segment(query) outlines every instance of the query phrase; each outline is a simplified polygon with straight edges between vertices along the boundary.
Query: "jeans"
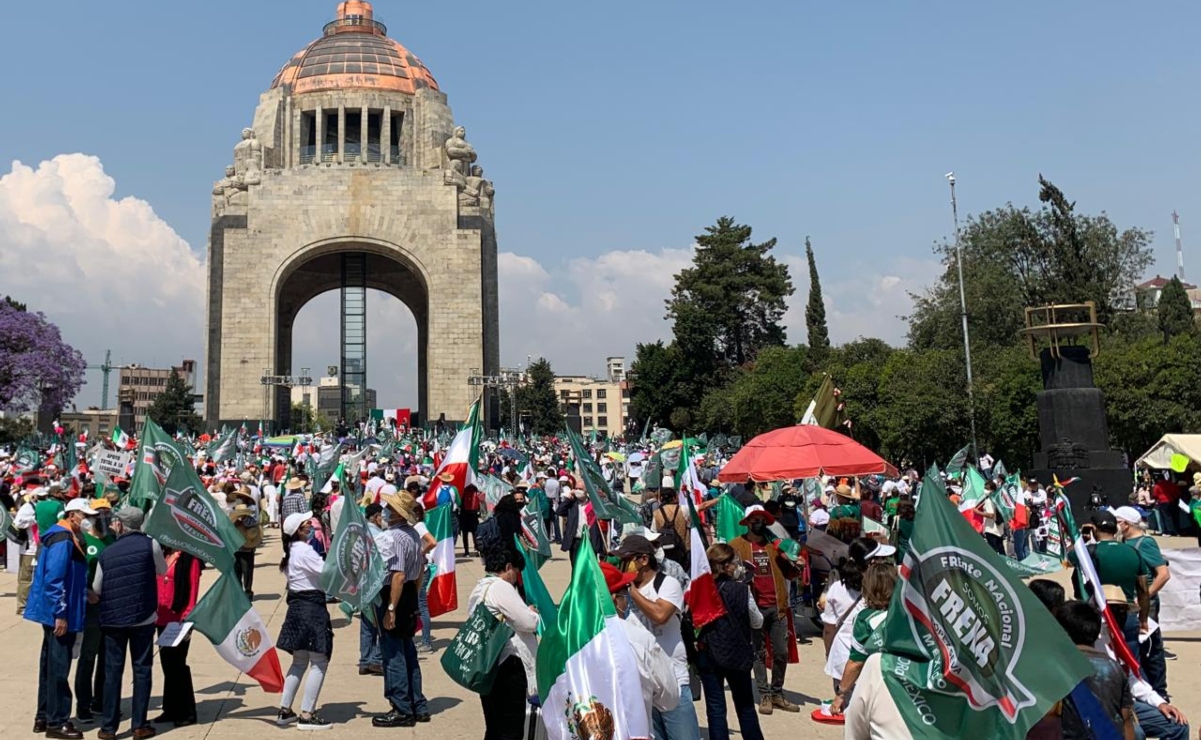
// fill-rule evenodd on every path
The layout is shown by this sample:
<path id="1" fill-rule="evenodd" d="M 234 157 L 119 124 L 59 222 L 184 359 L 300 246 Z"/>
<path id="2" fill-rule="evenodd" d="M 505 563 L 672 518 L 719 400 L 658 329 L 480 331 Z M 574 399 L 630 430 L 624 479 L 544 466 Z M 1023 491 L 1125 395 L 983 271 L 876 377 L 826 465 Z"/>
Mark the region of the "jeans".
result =
<path id="1" fill-rule="evenodd" d="M 422 627 L 421 626 L 423 644 L 427 646 L 432 646 L 431 631 L 431 619 L 428 604 L 427 587 L 430 579 L 426 577 L 425 581 L 418 590 L 418 603 Z"/>
<path id="2" fill-rule="evenodd" d="M 55 637 L 53 627 L 43 625 L 43 639 L 39 667 L 36 719 L 45 721 L 50 728 L 62 727 L 69 719 L 71 712 L 72 696 L 69 678 L 74 641 L 77 635 L 69 632 L 60 637 Z"/>
<path id="3" fill-rule="evenodd" d="M 1029 554 L 1028 542 L 1029 534 L 1029 529 L 1022 528 L 1012 530 L 1015 558 L 1020 561 L 1025 559 Z"/>
<path id="4" fill-rule="evenodd" d="M 103 627 L 104 639 L 105 685 L 104 692 L 104 715 L 101 729 L 116 734 L 120 721 L 121 692 L 127 648 L 132 662 L 133 684 L 131 727 L 137 729 L 146 726 L 152 684 L 153 650 L 155 639 L 155 626 L 151 624 L 133 627 Z"/>
<path id="5" fill-rule="evenodd" d="M 729 740 L 730 736 L 727 718 L 727 705 L 724 690 L 724 683 L 729 685 L 743 740 L 764 740 L 757 715 L 752 678 L 749 672 L 731 671 L 717 667 L 703 653 L 700 657 L 700 676 L 704 692 L 709 740 Z"/>
<path id="6" fill-rule="evenodd" d="M 80 653 L 75 673 L 74 686 L 77 715 L 98 714 L 102 712 L 105 680 L 103 640 L 103 634 L 99 624 L 99 605 L 88 605 Z"/>
<path id="7" fill-rule="evenodd" d="M 1136 727 L 1135 736 L 1141 740 L 1147 738 L 1158 738 L 1162 740 L 1187 740 L 1191 737 L 1189 724 L 1178 724 L 1165 716 L 1156 708 L 1145 702 L 1136 700 L 1134 704 L 1135 713 L 1138 721 Z"/>
<path id="8" fill-rule="evenodd" d="M 789 653 L 787 618 L 779 613 L 778 607 L 760 607 L 764 620 L 762 629 L 752 631 L 752 643 L 755 653 L 754 674 L 761 699 L 771 696 L 782 696 Z M 771 671 L 771 682 L 769 687 L 767 676 L 766 657 L 768 639 L 770 638 L 773 656 Z"/>
<path id="9" fill-rule="evenodd" d="M 285 677 L 284 687 L 281 697 L 280 708 L 291 709 L 302 680 L 307 669 L 308 675 L 301 704 L 301 713 L 305 715 L 312 713 L 315 709 L 328 667 L 329 656 L 298 649 L 293 653 L 292 662 Z"/>
<path id="10" fill-rule="evenodd" d="M 253 593 L 253 588 L 255 561 L 255 550 L 237 550 L 235 554 L 234 568 L 237 581 L 249 598 Z"/>
<path id="11" fill-rule="evenodd" d="M 365 615 L 360 615 L 360 651 L 359 668 L 365 668 L 370 665 L 379 665 L 383 662 L 380 644 L 380 636 L 378 628 L 367 619 Z"/>
<path id="12" fill-rule="evenodd" d="M 185 639 L 177 647 L 161 647 L 158 652 L 163 675 L 162 712 L 165 718 L 171 721 L 195 721 L 197 714 L 192 674 L 187 662 L 191 639 Z M 160 635 L 164 628 L 159 627 L 156 631 Z"/>
<path id="13" fill-rule="evenodd" d="M 381 630 L 380 639 L 384 672 L 384 696 L 396 712 L 407 715 L 428 713 L 427 701 L 422 692 L 422 679 L 415 644 L 411 638 L 400 638 Z"/>
<path id="14" fill-rule="evenodd" d="M 1141 650 L 1138 640 L 1139 630 L 1139 625 L 1138 612 L 1136 608 L 1132 608 L 1128 613 L 1126 621 L 1122 628 L 1123 632 L 1123 638 L 1132 656 L 1138 661 Z"/>
<path id="15" fill-rule="evenodd" d="M 496 667 L 496 682 L 491 693 L 480 697 L 485 723 L 485 731 L 484 740 L 525 740 L 526 736 L 527 679 L 522 661 L 513 654 Z"/>
<path id="16" fill-rule="evenodd" d="M 691 691 L 689 685 L 681 685 L 680 690 L 680 700 L 676 708 L 665 712 L 657 709 L 652 710 L 652 735 L 655 740 L 699 740 L 699 725 L 694 705 L 691 699 Z"/>

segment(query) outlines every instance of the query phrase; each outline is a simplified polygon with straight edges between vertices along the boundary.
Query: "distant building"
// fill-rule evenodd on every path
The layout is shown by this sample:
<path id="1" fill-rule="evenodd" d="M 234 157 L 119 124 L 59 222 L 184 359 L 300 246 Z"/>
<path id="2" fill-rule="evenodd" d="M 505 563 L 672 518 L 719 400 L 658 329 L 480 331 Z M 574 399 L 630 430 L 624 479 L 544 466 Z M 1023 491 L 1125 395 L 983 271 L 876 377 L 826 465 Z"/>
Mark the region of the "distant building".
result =
<path id="1" fill-rule="evenodd" d="M 629 411 L 630 395 L 624 357 L 609 357 L 606 364 L 606 375 L 603 379 L 586 376 L 557 376 L 553 385 L 562 411 L 567 415 L 573 406 L 578 409 L 581 419 L 581 428 L 585 433 L 593 431 L 611 437 L 617 437 L 625 434 Z"/>
<path id="2" fill-rule="evenodd" d="M 131 434 L 141 428 L 147 410 L 157 396 L 164 391 L 168 380 L 172 372 L 178 373 L 186 385 L 195 389 L 197 361 L 185 358 L 179 366 L 164 369 L 144 367 L 136 364 L 131 364 L 120 368 L 118 382 L 118 398 L 123 398 L 123 392 L 132 393 L 134 412 L 135 430 L 124 430 Z"/>
<path id="3" fill-rule="evenodd" d="M 81 411 L 65 411 L 61 413 L 58 419 L 61 426 L 77 437 L 87 431 L 89 439 L 108 438 L 118 424 L 119 412 L 116 408 L 104 410 L 91 408 Z M 135 430 L 126 430 L 131 434 Z"/>
<path id="4" fill-rule="evenodd" d="M 1150 311 L 1156 309 L 1164 288 L 1173 278 L 1157 276 L 1134 287 L 1134 308 L 1141 311 Z M 1194 312 L 1201 312 L 1201 290 L 1195 285 L 1183 281 L 1183 286 L 1188 294 Z"/>
<path id="5" fill-rule="evenodd" d="M 341 415 L 342 403 L 341 399 L 342 389 L 339 377 L 326 376 L 320 378 L 317 385 L 304 387 L 294 385 L 291 389 L 291 404 L 312 407 L 317 413 L 332 422 L 338 421 Z M 372 409 L 377 407 L 377 391 L 373 389 L 366 389 L 366 408 Z"/>

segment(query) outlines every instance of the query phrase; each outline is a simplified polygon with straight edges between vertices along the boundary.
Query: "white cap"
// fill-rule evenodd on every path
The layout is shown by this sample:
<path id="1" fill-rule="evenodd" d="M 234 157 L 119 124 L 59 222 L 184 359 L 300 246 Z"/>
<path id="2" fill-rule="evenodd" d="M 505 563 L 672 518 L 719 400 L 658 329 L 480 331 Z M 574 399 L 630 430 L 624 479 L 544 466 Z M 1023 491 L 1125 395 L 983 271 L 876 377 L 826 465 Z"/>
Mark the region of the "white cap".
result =
<path id="1" fill-rule="evenodd" d="M 46 497 L 49 493 L 49 489 L 43 486 L 39 486 L 31 490 L 30 492 L 33 496 L 38 498 L 42 498 Z"/>
<path id="2" fill-rule="evenodd" d="M 313 516 L 312 512 L 303 512 L 290 514 L 283 523 L 282 528 L 285 535 L 291 537 L 299 530 L 301 526 Z"/>
<path id="3" fill-rule="evenodd" d="M 80 512 L 88 516 L 92 516 L 99 513 L 90 507 L 87 499 L 81 498 L 76 498 L 68 502 L 65 508 L 65 513 Z"/>
<path id="4" fill-rule="evenodd" d="M 889 557 L 895 554 L 897 550 L 894 546 L 887 544 L 877 542 L 875 548 L 865 554 L 865 558 L 869 559 L 874 558 L 878 558 Z"/>
<path id="5" fill-rule="evenodd" d="M 1130 506 L 1122 506 L 1113 510 L 1113 515 L 1117 520 L 1136 525 L 1142 525 L 1143 519 L 1138 510 Z"/>
<path id="6" fill-rule="evenodd" d="M 673 475 L 666 475 L 662 477 L 661 484 L 660 488 L 675 488 L 675 481 Z"/>

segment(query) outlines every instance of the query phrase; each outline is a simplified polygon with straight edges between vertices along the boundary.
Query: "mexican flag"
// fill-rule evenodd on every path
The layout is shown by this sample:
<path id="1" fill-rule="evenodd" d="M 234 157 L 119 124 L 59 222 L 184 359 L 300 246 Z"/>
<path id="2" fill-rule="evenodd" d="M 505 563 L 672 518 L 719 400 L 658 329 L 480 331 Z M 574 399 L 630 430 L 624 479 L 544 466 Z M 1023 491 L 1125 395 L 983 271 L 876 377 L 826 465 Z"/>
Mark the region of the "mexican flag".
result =
<path id="1" fill-rule="evenodd" d="M 436 508 L 439 490 L 444 486 L 448 485 L 438 478 L 443 474 L 448 473 L 453 476 L 453 481 L 449 485 L 455 488 L 455 497 L 471 481 L 478 464 L 479 446 L 484 434 L 480 420 L 480 411 L 481 401 L 477 399 L 470 408 L 467 420 L 454 438 L 446 455 L 437 467 L 429 489 L 422 499 L 421 504 L 427 511 Z"/>
<path id="2" fill-rule="evenodd" d="M 706 553 L 706 545 L 702 534 L 703 528 L 691 499 L 682 487 L 678 493 L 680 509 L 687 508 L 691 519 L 690 538 L 690 582 L 685 594 L 685 601 L 691 611 L 695 628 L 699 629 L 723 616 L 726 610 L 715 582 Z"/>
<path id="3" fill-rule="evenodd" d="M 455 544 L 453 524 L 453 508 L 448 505 L 442 505 L 427 511 L 426 525 L 437 543 L 432 553 L 434 569 L 433 575 L 427 587 L 428 607 L 431 619 L 458 609 L 457 594 L 457 583 L 455 569 Z"/>
<path id="4" fill-rule="evenodd" d="M 208 638 L 215 645 L 219 655 L 231 665 L 252 678 L 268 693 L 279 693 L 283 691 L 284 678 L 277 652 L 266 626 L 239 585 L 226 575 L 222 575 L 196 605 L 189 617 L 196 631 Z"/>
<path id="5" fill-rule="evenodd" d="M 111 434 L 111 442 L 120 450 L 125 450 L 130 448 L 133 444 L 133 439 L 118 426 L 114 428 Z"/>
<path id="6" fill-rule="evenodd" d="M 744 507 L 727 493 L 721 495 L 715 508 L 717 517 L 715 534 L 718 541 L 723 542 L 729 542 L 747 532 L 747 528 L 738 523 L 744 518 Z"/>
<path id="7" fill-rule="evenodd" d="M 557 625 L 548 625 L 538 649 L 537 660 L 538 693 L 541 697 L 548 740 L 571 740 L 588 737 L 616 740 L 631 740 L 651 737 L 650 721 L 637 679 L 638 667 L 623 625 L 617 614 L 595 554 L 585 537 L 577 555 L 571 582 L 560 606 Z"/>
<path id="8" fill-rule="evenodd" d="M 937 470 L 930 471 L 923 484 L 910 541 L 899 570 L 901 580 L 895 590 L 886 620 L 868 645 L 872 652 L 883 652 L 881 666 L 887 688 L 914 737 L 933 738 L 987 737 L 1018 740 L 1062 698 L 1094 671 L 1045 608 L 996 553 L 992 551 L 938 489 Z"/>

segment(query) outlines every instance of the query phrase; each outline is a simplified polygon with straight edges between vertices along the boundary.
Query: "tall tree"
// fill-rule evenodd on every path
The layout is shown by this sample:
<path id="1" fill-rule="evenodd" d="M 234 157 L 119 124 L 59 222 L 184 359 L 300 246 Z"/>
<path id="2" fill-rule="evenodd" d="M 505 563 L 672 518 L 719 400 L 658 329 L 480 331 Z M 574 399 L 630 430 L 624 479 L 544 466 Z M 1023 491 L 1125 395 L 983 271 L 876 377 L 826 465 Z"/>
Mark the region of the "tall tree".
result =
<path id="1" fill-rule="evenodd" d="M 732 218 L 723 216 L 696 239 L 697 246 L 692 265 L 679 273 L 667 304 L 667 317 L 673 321 L 673 330 L 681 351 L 690 356 L 707 355 L 710 349 L 719 356 L 719 369 L 739 366 L 753 359 L 763 347 L 784 345 L 785 331 L 780 322 L 785 310 L 785 300 L 794 290 L 786 265 L 778 262 L 770 253 L 776 242 L 774 238 L 759 244 L 751 242 L 752 230 L 750 226 L 736 224 Z M 691 334 L 687 344 L 681 334 Z"/>
<path id="2" fill-rule="evenodd" d="M 1096 216 L 1080 215 L 1057 187 L 1040 176 L 1040 200 L 1045 204 L 1038 212 L 1010 205 L 969 218 L 961 234 L 964 282 L 973 344 L 1008 346 L 1024 323 L 1024 307 L 1088 301 L 1096 302 L 1100 322 L 1109 323 L 1115 315 L 1118 296 L 1128 293 L 1151 261 L 1150 232 L 1135 227 L 1120 231 L 1104 212 Z M 961 343 L 958 268 L 954 246 L 945 242 L 935 250 L 943 255 L 944 272 L 937 283 L 924 295 L 915 296 L 914 313 L 910 316 L 909 340 L 914 349 L 953 349 Z"/>
<path id="3" fill-rule="evenodd" d="M 1174 276 L 1164 287 L 1160 296 L 1157 307 L 1158 326 L 1165 342 L 1178 335 L 1194 335 L 1197 331 L 1197 325 L 1191 302 L 1186 290 L 1178 277 Z"/>
<path id="4" fill-rule="evenodd" d="M 830 348 L 829 335 L 820 280 L 810 239 L 807 235 L 805 242 L 810 281 L 809 297 L 805 315 L 808 336 L 809 360 L 815 367 L 820 367 L 825 360 Z"/>
<path id="5" fill-rule="evenodd" d="M 155 396 L 147 410 L 147 416 L 160 426 L 167 434 L 175 434 L 179 432 L 196 433 L 202 430 L 203 422 L 195 411 L 192 387 L 185 383 L 181 376 L 173 370 L 161 392 Z"/>
<path id="6" fill-rule="evenodd" d="M 653 343 L 641 343 L 636 346 L 635 357 L 630 369 L 631 391 L 630 416 L 640 428 L 648 423 L 663 425 L 669 424 L 671 415 L 676 406 L 679 386 L 679 354 L 674 345 L 666 345 L 661 341 Z"/>
<path id="7" fill-rule="evenodd" d="M 64 342 L 58 328 L 41 313 L 27 311 L 23 305 L 7 298 L 0 302 L 0 411 L 23 413 L 39 406 L 61 410 L 77 394 L 83 383 L 86 363 L 80 352 Z"/>
<path id="8" fill-rule="evenodd" d="M 519 414 L 530 418 L 530 432 L 539 435 L 557 434 L 563 429 L 564 420 L 554 386 L 554 374 L 551 364 L 543 357 L 531 363 L 527 371 L 529 382 L 518 388 L 516 392 Z"/>

